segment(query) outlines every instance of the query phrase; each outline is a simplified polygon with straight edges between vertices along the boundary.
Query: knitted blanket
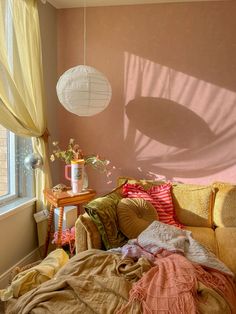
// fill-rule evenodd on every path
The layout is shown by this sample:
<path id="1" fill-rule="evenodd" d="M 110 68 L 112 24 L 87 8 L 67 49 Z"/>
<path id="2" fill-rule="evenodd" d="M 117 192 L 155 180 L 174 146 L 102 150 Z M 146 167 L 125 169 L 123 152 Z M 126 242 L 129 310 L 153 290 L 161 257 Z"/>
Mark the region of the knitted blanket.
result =
<path id="1" fill-rule="evenodd" d="M 191 232 L 164 224 L 158 221 L 154 221 L 150 226 L 139 235 L 137 239 L 131 240 L 128 244 L 122 248 L 122 253 L 126 256 L 139 257 L 143 255 L 155 265 L 132 287 L 130 292 L 129 303 L 116 314 L 126 313 L 127 306 L 138 301 L 142 306 L 144 314 L 155 313 L 186 313 L 190 314 L 199 312 L 201 299 L 197 295 L 197 291 L 200 283 L 216 292 L 215 297 L 220 304 L 222 298 L 228 301 L 224 306 L 223 313 L 236 313 L 236 288 L 233 282 L 233 273 L 212 253 L 191 237 Z"/>
<path id="2" fill-rule="evenodd" d="M 223 308 L 220 309 L 221 313 L 227 314 L 230 313 L 236 313 L 236 290 L 234 285 L 229 276 L 225 275 L 219 271 L 211 270 L 206 271 L 201 266 L 194 264 L 189 261 L 182 255 L 163 251 L 164 255 L 156 257 L 155 262 L 155 266 L 150 269 L 138 282 L 133 285 L 129 295 L 129 303 L 115 314 L 127 313 L 127 308 L 132 304 L 141 303 L 144 314 L 163 313 L 173 314 L 182 313 L 186 313 L 191 314 L 198 313 L 201 308 L 200 302 L 204 303 L 202 299 L 197 296 L 198 285 L 200 281 L 206 287 L 214 289 L 218 293 L 214 297 L 220 304 L 223 295 L 227 300 L 227 303 L 223 303 Z M 214 313 L 220 313 L 218 308 Z"/>

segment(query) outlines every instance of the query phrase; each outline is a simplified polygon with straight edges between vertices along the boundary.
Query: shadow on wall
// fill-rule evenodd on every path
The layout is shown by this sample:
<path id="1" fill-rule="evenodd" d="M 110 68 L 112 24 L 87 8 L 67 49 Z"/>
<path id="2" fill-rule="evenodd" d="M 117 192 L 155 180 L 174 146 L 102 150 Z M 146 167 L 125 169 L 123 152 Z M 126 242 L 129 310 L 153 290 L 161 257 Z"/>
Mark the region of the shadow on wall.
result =
<path id="1" fill-rule="evenodd" d="M 236 93 L 167 67 L 129 53 L 125 53 L 124 71 L 125 75 L 124 139 L 124 158 L 118 166 L 120 172 L 136 176 L 138 171 L 140 177 L 156 177 L 163 176 L 169 179 L 175 179 L 204 177 L 215 174 L 236 164 L 236 151 L 231 148 L 236 146 Z M 126 160 L 129 160 L 129 170 L 126 165 Z"/>
<path id="2" fill-rule="evenodd" d="M 112 102 L 102 113 L 92 117 L 78 117 L 67 112 L 60 106 L 61 143 L 67 143 L 69 137 L 76 138 L 85 152 L 98 153 L 111 161 L 110 169 L 111 175 L 107 178 L 97 172 L 89 170 L 89 182 L 99 193 L 108 192 L 116 183 L 117 177 L 122 175 L 140 178 L 157 178 L 161 176 L 184 182 L 206 183 L 215 180 L 235 181 L 236 165 L 236 81 L 235 73 L 236 59 L 235 35 L 233 31 L 236 27 L 235 4 L 230 1 L 224 3 L 213 2 L 179 4 L 105 7 L 89 8 L 87 12 L 87 53 L 86 58 L 89 64 L 100 70 L 108 77 L 112 87 Z M 59 10 L 59 44 L 58 73 L 62 73 L 69 68 L 82 62 L 82 52 L 80 48 L 83 41 L 83 34 L 81 26 L 82 9 L 76 10 Z"/>
<path id="3" fill-rule="evenodd" d="M 126 114 L 129 120 L 135 128 L 148 137 L 163 144 L 179 148 L 194 149 L 200 148 L 214 141 L 216 137 L 204 120 L 195 113 L 187 108 L 179 104 L 167 99 L 148 97 L 141 97 L 130 101 L 126 107 Z"/>

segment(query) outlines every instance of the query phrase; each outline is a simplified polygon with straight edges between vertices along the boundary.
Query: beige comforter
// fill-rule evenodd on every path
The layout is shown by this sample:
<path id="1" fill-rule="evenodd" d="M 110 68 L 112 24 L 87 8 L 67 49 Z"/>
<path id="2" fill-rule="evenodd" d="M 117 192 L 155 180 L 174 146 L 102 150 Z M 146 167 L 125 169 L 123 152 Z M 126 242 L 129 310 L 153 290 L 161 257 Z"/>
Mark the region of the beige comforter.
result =
<path id="1" fill-rule="evenodd" d="M 44 283 L 17 299 L 11 299 L 8 303 L 6 314 L 24 314 L 29 313 L 33 314 L 52 313 L 75 314 L 82 313 L 86 314 L 95 313 L 102 314 L 115 313 L 128 303 L 129 295 L 132 285 L 140 279 L 142 275 L 151 269 L 151 265 L 145 258 L 141 257 L 135 262 L 130 258 L 123 258 L 119 253 L 115 254 L 111 252 L 96 250 L 92 249 L 81 253 L 75 256 L 65 265 L 58 271 L 54 278 Z M 230 313 L 230 308 L 226 301 L 217 293 L 201 284 L 199 284 L 198 291 L 198 300 L 203 300 L 199 309 L 199 313 L 212 313 L 213 308 L 215 314 Z M 140 303 L 132 301 L 123 313 L 135 314 L 143 312 Z"/>
<path id="2" fill-rule="evenodd" d="M 146 259 L 141 258 L 136 262 L 129 258 L 124 259 L 118 254 L 96 250 L 90 250 L 81 253 L 75 256 L 58 272 L 54 278 L 25 294 L 15 301 L 15 299 L 9 301 L 6 312 L 8 314 L 23 314 L 30 313 L 34 314 L 51 313 L 63 313 L 67 314 L 84 313 L 88 314 L 93 313 L 114 313 L 117 308 L 119 308 L 128 301 L 129 295 L 129 290 L 131 289 L 132 283 L 140 279 L 143 273 L 149 270 L 152 267 Z M 137 303 L 130 308 L 128 313 L 141 313 L 140 307 Z"/>

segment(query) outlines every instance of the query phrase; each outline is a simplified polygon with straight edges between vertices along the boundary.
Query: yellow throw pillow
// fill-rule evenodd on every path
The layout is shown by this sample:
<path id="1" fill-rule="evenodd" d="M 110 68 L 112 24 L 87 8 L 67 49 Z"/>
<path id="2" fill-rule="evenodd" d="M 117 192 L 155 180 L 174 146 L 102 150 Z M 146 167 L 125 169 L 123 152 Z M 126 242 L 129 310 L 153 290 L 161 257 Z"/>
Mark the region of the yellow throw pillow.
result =
<path id="1" fill-rule="evenodd" d="M 177 184 L 172 186 L 172 194 L 173 202 L 177 218 L 183 224 L 187 226 L 206 227 L 212 227 L 213 222 L 212 219 L 212 210 L 214 199 L 214 189 L 210 186 L 205 185 L 183 184 Z"/>
<path id="2" fill-rule="evenodd" d="M 137 238 L 137 236 L 149 226 L 154 220 L 158 220 L 158 215 L 155 209 L 151 203 L 143 199 L 139 198 L 122 198 L 118 204 L 117 209 L 118 223 L 121 231 L 128 239 L 132 239 Z"/>
<path id="3" fill-rule="evenodd" d="M 236 227 L 236 185 L 234 185 L 226 183 L 217 182 L 213 184 L 213 186 L 216 191 L 215 202 L 214 206 L 213 215 L 214 224 L 219 227 Z"/>

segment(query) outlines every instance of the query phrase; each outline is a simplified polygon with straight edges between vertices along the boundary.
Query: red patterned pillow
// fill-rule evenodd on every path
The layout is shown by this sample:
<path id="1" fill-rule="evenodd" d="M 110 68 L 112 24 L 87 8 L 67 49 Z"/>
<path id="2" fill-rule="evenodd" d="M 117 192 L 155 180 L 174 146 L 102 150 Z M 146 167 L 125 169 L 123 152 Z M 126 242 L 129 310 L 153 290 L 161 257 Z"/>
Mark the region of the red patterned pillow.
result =
<path id="1" fill-rule="evenodd" d="M 160 185 L 154 186 L 147 190 L 146 190 L 141 186 L 137 184 L 132 184 L 126 183 L 123 187 L 122 193 L 123 197 L 134 198 L 142 198 L 150 202 L 154 206 L 157 211 L 160 221 L 167 224 L 177 226 L 175 227 L 183 228 L 183 225 L 178 222 L 175 217 L 175 213 L 171 193 L 171 183 L 167 183 Z"/>

